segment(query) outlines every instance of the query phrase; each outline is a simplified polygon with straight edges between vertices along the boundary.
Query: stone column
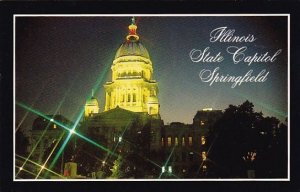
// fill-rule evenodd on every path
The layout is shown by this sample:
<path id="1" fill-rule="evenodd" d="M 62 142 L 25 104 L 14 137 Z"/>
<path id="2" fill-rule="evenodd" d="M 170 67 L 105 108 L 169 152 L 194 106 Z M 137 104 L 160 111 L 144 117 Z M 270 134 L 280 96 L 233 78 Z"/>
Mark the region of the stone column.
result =
<path id="1" fill-rule="evenodd" d="M 108 94 L 106 90 L 105 97 L 105 110 L 104 108 L 105 112 L 108 108 Z"/>
<path id="2" fill-rule="evenodd" d="M 130 93 L 130 106 L 133 106 L 133 88 L 131 88 Z"/>
<path id="3" fill-rule="evenodd" d="M 124 101 L 125 101 L 124 105 L 127 106 L 127 101 L 128 97 L 127 92 L 127 87 L 125 87 L 125 91 L 124 94 L 125 96 Z"/>
<path id="4" fill-rule="evenodd" d="M 117 87 L 117 104 L 119 107 L 120 103 L 120 87 Z"/>
<path id="5" fill-rule="evenodd" d="M 142 108 L 142 86 L 140 86 L 139 89 L 139 104 Z"/>

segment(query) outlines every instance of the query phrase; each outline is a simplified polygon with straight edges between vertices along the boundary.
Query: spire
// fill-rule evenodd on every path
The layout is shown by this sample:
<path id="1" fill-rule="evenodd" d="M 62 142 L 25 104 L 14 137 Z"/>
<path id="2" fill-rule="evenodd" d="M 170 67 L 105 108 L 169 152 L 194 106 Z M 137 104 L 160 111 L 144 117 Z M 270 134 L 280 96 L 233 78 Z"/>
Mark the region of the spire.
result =
<path id="1" fill-rule="evenodd" d="M 131 23 L 132 25 L 136 25 L 135 22 L 135 17 L 133 16 L 131 20 L 132 22 Z"/>
<path id="2" fill-rule="evenodd" d="M 126 39 L 129 40 L 134 40 L 138 41 L 139 39 L 139 37 L 136 32 L 137 28 L 137 26 L 135 22 L 135 17 L 132 17 L 131 22 L 131 23 L 128 27 L 129 31 L 127 36 Z"/>

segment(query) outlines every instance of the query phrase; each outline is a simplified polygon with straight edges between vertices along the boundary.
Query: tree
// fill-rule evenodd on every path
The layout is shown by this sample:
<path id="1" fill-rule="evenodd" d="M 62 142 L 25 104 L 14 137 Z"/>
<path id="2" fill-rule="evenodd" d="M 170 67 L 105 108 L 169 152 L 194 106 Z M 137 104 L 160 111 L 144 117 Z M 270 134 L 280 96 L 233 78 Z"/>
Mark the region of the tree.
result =
<path id="1" fill-rule="evenodd" d="M 275 131 L 274 131 L 272 140 L 264 152 L 264 159 L 261 158 L 258 165 L 260 170 L 264 170 L 263 172 L 261 171 L 264 177 L 273 178 L 286 178 L 287 176 L 287 146 L 288 142 L 287 131 L 287 125 L 282 123 L 280 125 L 276 127 Z"/>
<path id="2" fill-rule="evenodd" d="M 73 160 L 74 150 L 74 136 L 71 136 L 71 137 L 66 145 L 63 145 L 65 138 L 66 140 L 65 134 L 66 136 L 65 132 L 64 135 L 63 134 L 62 139 L 54 140 L 49 146 L 45 148 L 45 151 L 43 155 L 43 162 L 45 162 L 47 161 L 46 167 L 50 167 L 51 163 L 52 165 L 51 170 L 56 172 L 59 173 L 63 173 L 64 163 L 71 161 L 72 158 Z M 43 176 L 47 177 L 49 173 L 50 172 L 45 172 L 45 175 Z M 63 151 L 60 153 L 58 153 L 61 148 L 62 147 L 63 147 Z M 59 155 L 57 159 L 55 161 L 55 159 L 57 155 Z"/>
<path id="3" fill-rule="evenodd" d="M 276 129 L 275 142 L 273 149 L 276 150 L 276 153 L 273 153 L 278 157 L 274 157 L 276 160 L 277 158 L 276 163 L 275 176 L 280 178 L 287 177 L 287 155 L 288 145 L 287 147 L 288 141 L 288 132 L 287 121 L 286 124 L 281 123 L 277 130 Z"/>
<path id="4" fill-rule="evenodd" d="M 75 156 L 75 162 L 78 163 L 78 174 L 87 176 L 93 172 L 96 172 L 103 171 L 103 177 L 105 177 L 111 174 L 111 172 L 108 168 L 108 165 L 113 162 L 109 162 L 107 159 L 105 163 L 104 161 L 106 156 L 107 156 L 107 152 L 92 144 L 84 140 L 78 138 L 77 143 L 77 147 L 74 152 Z M 91 140 L 97 141 L 97 139 L 100 140 L 105 143 L 106 141 L 104 137 L 99 136 L 91 134 L 89 136 Z"/>
<path id="5" fill-rule="evenodd" d="M 27 148 L 29 145 L 29 141 L 28 137 L 25 136 L 24 132 L 19 129 L 18 131 L 17 129 L 16 136 L 16 152 L 17 154 L 22 156 L 26 156 L 27 152 Z"/>
<path id="6" fill-rule="evenodd" d="M 124 171 L 122 169 L 122 159 L 120 155 L 119 155 L 117 159 L 114 162 L 114 164 L 111 170 L 112 172 L 111 176 L 108 178 L 111 178 L 118 179 L 123 177 L 124 175 Z"/>
<path id="7" fill-rule="evenodd" d="M 254 106 L 250 101 L 246 101 L 239 106 L 229 105 L 222 116 L 214 125 L 210 140 L 214 142 L 209 157 L 214 163 L 216 165 L 214 172 L 220 177 L 234 178 L 235 177 L 247 177 L 246 170 L 258 168 L 260 169 L 259 175 L 264 177 L 269 169 L 264 169 L 262 168 L 270 163 L 270 159 L 265 156 L 267 153 L 269 157 L 274 156 L 275 150 L 271 150 L 273 143 L 275 130 L 278 126 L 279 120 L 274 117 L 263 117 L 263 114 L 254 111 Z M 248 154 L 255 154 L 255 160 L 249 161 Z M 259 161 L 259 166 L 256 165 Z M 248 158 L 248 161 L 244 160 Z"/>

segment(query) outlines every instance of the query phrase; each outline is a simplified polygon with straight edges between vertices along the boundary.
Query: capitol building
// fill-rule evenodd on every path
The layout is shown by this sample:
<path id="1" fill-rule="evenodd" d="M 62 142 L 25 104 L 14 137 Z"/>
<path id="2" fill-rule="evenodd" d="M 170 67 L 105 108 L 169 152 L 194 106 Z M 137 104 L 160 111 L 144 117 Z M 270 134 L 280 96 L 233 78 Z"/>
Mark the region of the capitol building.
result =
<path id="1" fill-rule="evenodd" d="M 160 111 L 159 94 L 159 77 L 157 77 L 158 83 L 154 78 L 155 70 L 149 52 L 143 44 L 138 32 L 138 27 L 133 17 L 123 42 L 116 52 L 111 65 L 111 80 L 104 84 L 104 96 L 105 103 L 99 103 L 100 99 L 93 95 L 85 103 L 83 116 L 76 131 L 103 147 L 97 147 L 73 135 L 64 153 L 61 154 L 53 168 L 66 178 L 73 178 L 102 179 L 115 178 L 119 179 L 126 178 L 158 179 L 169 178 L 200 178 L 204 177 L 210 165 L 206 163 L 207 153 L 207 138 L 210 133 L 210 129 L 222 114 L 222 110 L 202 109 L 196 112 L 192 124 L 187 124 L 176 122 L 165 125 L 160 115 Z M 51 122 L 43 117 L 37 117 L 33 122 L 31 138 L 31 148 L 37 148 L 32 155 L 32 161 L 42 164 L 54 145 L 62 145 L 62 140 L 57 139 L 62 135 L 63 139 L 67 137 L 66 130 L 60 128 L 55 122 L 62 122 L 67 125 L 73 124 L 62 115 L 48 115 L 56 121 Z M 43 134 L 44 127 L 49 127 L 47 133 Z M 67 165 L 76 165 L 70 171 Z M 49 173 L 45 178 L 54 178 Z"/>

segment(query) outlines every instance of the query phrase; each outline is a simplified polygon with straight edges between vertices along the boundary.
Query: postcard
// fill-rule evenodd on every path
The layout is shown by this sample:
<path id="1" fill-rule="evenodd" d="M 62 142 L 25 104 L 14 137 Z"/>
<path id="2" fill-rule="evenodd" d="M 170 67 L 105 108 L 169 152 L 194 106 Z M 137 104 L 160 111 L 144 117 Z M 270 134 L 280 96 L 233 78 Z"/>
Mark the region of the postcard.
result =
<path id="1" fill-rule="evenodd" d="M 290 175 L 290 58 L 290 14 L 94 14 L 14 14 L 14 125 L 14 182 L 31 181 L 152 181 L 290 181 Z"/>

